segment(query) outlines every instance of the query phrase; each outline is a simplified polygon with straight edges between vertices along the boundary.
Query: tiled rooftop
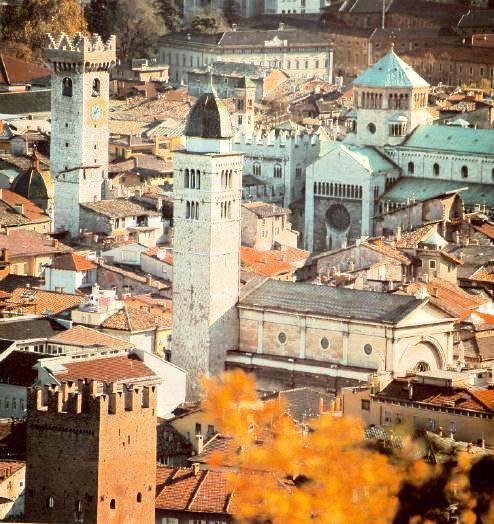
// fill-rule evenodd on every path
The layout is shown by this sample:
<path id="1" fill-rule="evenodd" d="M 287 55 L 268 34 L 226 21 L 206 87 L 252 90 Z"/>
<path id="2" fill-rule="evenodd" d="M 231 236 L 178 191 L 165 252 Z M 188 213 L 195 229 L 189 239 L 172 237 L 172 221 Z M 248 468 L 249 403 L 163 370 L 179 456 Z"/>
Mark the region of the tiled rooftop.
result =
<path id="1" fill-rule="evenodd" d="M 292 212 L 288 209 L 280 207 L 274 204 L 261 202 L 250 202 L 248 203 L 242 203 L 243 207 L 255 213 L 258 217 L 263 218 L 275 216 L 289 215 Z"/>
<path id="2" fill-rule="evenodd" d="M 50 267 L 53 269 L 81 272 L 98 268 L 95 264 L 84 257 L 75 253 L 66 253 L 55 257 Z"/>
<path id="3" fill-rule="evenodd" d="M 81 325 L 77 325 L 69 329 L 53 336 L 49 340 L 49 342 L 84 347 L 101 347 L 121 349 L 128 349 L 132 347 L 130 343 L 117 337 L 112 336 L 94 329 Z"/>
<path id="4" fill-rule="evenodd" d="M 243 271 L 249 271 L 261 276 L 274 277 L 289 273 L 294 270 L 294 267 L 290 264 L 281 260 L 271 254 L 271 251 L 262 251 L 246 246 L 241 246 L 240 255 L 241 263 Z"/>
<path id="5" fill-rule="evenodd" d="M 0 249 L 4 248 L 8 249 L 10 257 L 15 257 L 29 255 L 48 254 L 46 255 L 72 251 L 71 248 L 45 235 L 33 231 L 21 230 L 12 230 L 7 233 L 0 233 Z"/>
<path id="6" fill-rule="evenodd" d="M 71 361 L 60 364 L 57 363 L 57 368 L 62 365 L 65 370 L 53 372 L 58 381 L 76 381 L 79 379 L 91 379 L 100 382 L 123 382 L 148 379 L 154 380 L 159 377 L 150 369 L 135 355 L 123 355 L 83 360 Z"/>
<path id="7" fill-rule="evenodd" d="M 156 211 L 148 208 L 136 202 L 122 198 L 122 199 L 107 200 L 85 203 L 80 205 L 85 208 L 96 213 L 103 215 L 110 218 L 120 218 L 134 216 L 159 216 L 160 214 Z"/>
<path id="8" fill-rule="evenodd" d="M 129 307 L 125 305 L 123 308 L 117 311 L 105 320 L 101 325 L 101 328 L 133 332 L 134 331 L 148 330 L 159 327 L 170 327 L 171 323 L 170 319 L 166 319 L 161 316 L 157 316 L 139 309 Z"/>
<path id="9" fill-rule="evenodd" d="M 17 205 L 23 205 L 22 215 L 30 221 L 36 222 L 39 221 L 45 221 L 49 220 L 49 216 L 40 208 L 31 201 L 23 196 L 8 189 L 2 189 L 0 195 L 0 199 L 13 208 Z"/>
<path id="10" fill-rule="evenodd" d="M 48 311 L 51 314 L 56 315 L 79 306 L 83 301 L 83 297 L 79 295 L 51 291 L 47 291 L 35 288 L 19 287 L 11 291 L 11 296 L 5 300 L 8 309 L 12 311 L 20 311 L 22 308 L 22 313 L 41 314 L 47 314 Z"/>

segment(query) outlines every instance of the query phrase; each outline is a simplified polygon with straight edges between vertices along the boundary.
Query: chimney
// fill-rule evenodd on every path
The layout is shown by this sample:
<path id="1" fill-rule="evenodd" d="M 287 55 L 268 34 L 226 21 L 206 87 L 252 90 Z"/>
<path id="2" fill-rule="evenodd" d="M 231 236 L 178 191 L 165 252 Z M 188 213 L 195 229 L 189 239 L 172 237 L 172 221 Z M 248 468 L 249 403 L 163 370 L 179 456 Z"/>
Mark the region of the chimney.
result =
<path id="1" fill-rule="evenodd" d="M 433 287 L 432 290 L 431 294 L 432 296 L 437 298 L 438 296 L 438 289 L 437 287 Z"/>
<path id="2" fill-rule="evenodd" d="M 285 29 L 285 24 L 284 22 L 280 22 L 279 24 L 278 31 L 284 31 Z"/>
<path id="3" fill-rule="evenodd" d="M 238 27 L 236 23 L 233 23 L 231 27 L 232 31 L 235 32 L 236 32 Z"/>
<path id="4" fill-rule="evenodd" d="M 429 296 L 428 293 L 427 289 L 425 286 L 421 286 L 417 291 L 415 295 L 415 296 L 417 299 L 422 300 L 428 297 Z"/>
<path id="5" fill-rule="evenodd" d="M 401 240 L 401 226 L 397 226 L 395 230 L 395 240 L 397 241 Z"/>
<path id="6" fill-rule="evenodd" d="M 59 245 L 59 241 L 56 239 L 52 239 L 52 247 L 57 248 Z"/>
<path id="7" fill-rule="evenodd" d="M 194 437 L 196 438 L 197 448 L 197 453 L 198 455 L 202 454 L 204 447 L 204 438 L 202 434 L 198 434 Z"/>
<path id="8" fill-rule="evenodd" d="M 192 466 L 192 472 L 194 476 L 198 476 L 200 472 L 200 464 L 198 463 L 193 463 Z"/>
<path id="9" fill-rule="evenodd" d="M 1 253 L 1 258 L 3 262 L 8 262 L 9 260 L 9 250 L 6 248 L 2 248 Z"/>
<path id="10" fill-rule="evenodd" d="M 191 39 L 191 33 L 187 33 L 186 36 L 187 40 L 190 41 Z"/>

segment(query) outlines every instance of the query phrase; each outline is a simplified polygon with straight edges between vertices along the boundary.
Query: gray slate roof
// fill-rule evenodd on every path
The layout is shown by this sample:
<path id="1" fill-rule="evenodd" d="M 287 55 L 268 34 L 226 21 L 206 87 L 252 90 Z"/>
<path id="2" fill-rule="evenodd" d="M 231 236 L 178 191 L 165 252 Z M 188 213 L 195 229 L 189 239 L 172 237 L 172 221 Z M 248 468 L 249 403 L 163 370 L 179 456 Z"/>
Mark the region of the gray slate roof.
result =
<path id="1" fill-rule="evenodd" d="M 353 319 L 368 322 L 395 324 L 424 302 L 411 296 L 338 288 L 301 283 L 297 283 L 268 279 L 260 285 L 257 279 L 245 285 L 240 302 L 240 307 L 251 307 L 283 311 L 303 314 L 325 316 L 335 318 Z M 248 292 L 257 285 L 259 286 L 249 293 Z"/>
<path id="2" fill-rule="evenodd" d="M 66 329 L 59 323 L 52 319 L 43 317 L 44 318 L 29 318 L 20 320 L 14 319 L 11 321 L 4 321 L 0 322 L 0 339 L 14 340 L 14 341 L 49 338 Z"/>
<path id="3" fill-rule="evenodd" d="M 121 218 L 131 216 L 158 216 L 161 214 L 153 210 L 148 208 L 138 203 L 122 198 L 123 199 L 103 200 L 95 202 L 85 203 L 81 203 L 80 206 L 95 213 L 97 213 L 110 218 Z"/>

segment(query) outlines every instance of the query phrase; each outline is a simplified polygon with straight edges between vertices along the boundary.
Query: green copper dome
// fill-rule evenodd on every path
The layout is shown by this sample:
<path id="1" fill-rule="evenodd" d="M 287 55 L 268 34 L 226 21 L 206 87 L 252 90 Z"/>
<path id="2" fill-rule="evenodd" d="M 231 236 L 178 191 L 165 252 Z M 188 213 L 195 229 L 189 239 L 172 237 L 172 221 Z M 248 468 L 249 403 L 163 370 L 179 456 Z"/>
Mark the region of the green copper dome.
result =
<path id="1" fill-rule="evenodd" d="M 212 139 L 218 139 L 231 138 L 234 134 L 230 115 L 226 107 L 215 93 L 204 93 L 196 102 L 190 111 L 185 129 L 185 136 Z"/>

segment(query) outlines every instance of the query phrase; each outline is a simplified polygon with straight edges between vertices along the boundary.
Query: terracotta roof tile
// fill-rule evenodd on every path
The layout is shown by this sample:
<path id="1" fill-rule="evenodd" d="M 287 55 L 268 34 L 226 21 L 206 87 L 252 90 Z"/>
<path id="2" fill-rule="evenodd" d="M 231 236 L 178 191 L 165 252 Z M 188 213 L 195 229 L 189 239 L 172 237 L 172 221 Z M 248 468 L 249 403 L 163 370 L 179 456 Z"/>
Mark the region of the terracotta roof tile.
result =
<path id="1" fill-rule="evenodd" d="M 79 379 L 90 379 L 102 382 L 122 382 L 139 380 L 148 378 L 153 379 L 158 379 L 157 375 L 149 368 L 135 355 L 125 355 L 121 356 L 116 356 L 66 362 L 61 364 L 66 370 L 53 373 L 57 380 L 64 381 L 75 381 Z"/>
<path id="2" fill-rule="evenodd" d="M 488 299 L 470 294 L 458 286 L 439 278 L 435 278 L 427 283 L 417 282 L 410 284 L 405 288 L 408 295 L 415 295 L 420 288 L 426 287 L 432 303 L 455 317 L 463 318 L 480 306 L 488 302 Z"/>
<path id="3" fill-rule="evenodd" d="M 81 325 L 77 325 L 67 330 L 59 333 L 49 339 L 49 342 L 55 343 L 66 344 L 83 347 L 92 347 L 96 346 L 100 347 L 117 348 L 122 349 L 131 348 L 133 345 L 126 341 L 91 328 Z"/>
<path id="4" fill-rule="evenodd" d="M 169 320 L 166 319 L 161 316 L 157 316 L 139 309 L 124 305 L 124 307 L 113 314 L 104 321 L 101 325 L 102 328 L 126 331 L 139 331 L 159 327 L 168 327 L 171 325 Z"/>
<path id="5" fill-rule="evenodd" d="M 2 460 L 0 463 L 0 479 L 8 478 L 15 473 L 25 466 L 25 463 L 23 462 L 7 460 Z"/>
<path id="6" fill-rule="evenodd" d="M 297 248 L 287 246 L 286 248 L 279 250 L 277 249 L 269 251 L 270 255 L 277 260 L 280 261 L 286 262 L 290 264 L 298 264 L 306 261 L 310 257 L 310 252 L 308 251 Z"/>
<path id="7" fill-rule="evenodd" d="M 419 242 L 427 236 L 435 226 L 435 224 L 430 224 L 423 227 L 417 229 L 413 231 L 402 233 L 401 238 L 397 240 L 395 244 L 397 248 L 416 248 Z"/>
<path id="8" fill-rule="evenodd" d="M 387 256 L 394 258 L 407 265 L 411 265 L 411 260 L 403 253 L 395 247 L 383 241 L 382 238 L 369 240 L 366 244 L 371 248 Z"/>
<path id="9" fill-rule="evenodd" d="M 488 223 L 483 223 L 481 226 L 473 225 L 473 228 L 478 231 L 482 233 L 489 238 L 493 240 L 494 240 L 494 224 Z"/>
<path id="10" fill-rule="evenodd" d="M 465 388 L 450 387 L 419 383 L 414 381 L 413 384 L 413 401 L 428 404 L 432 406 L 443 406 L 448 402 L 454 402 L 456 408 L 488 412 L 494 411 L 494 391 L 488 390 L 476 390 Z M 408 380 L 400 379 L 396 379 L 383 389 L 377 396 L 378 397 L 397 399 L 407 401 L 409 392 L 407 387 Z"/>
<path id="11" fill-rule="evenodd" d="M 491 261 L 481 267 L 470 276 L 468 280 L 471 280 L 494 283 L 494 261 Z"/>
<path id="12" fill-rule="evenodd" d="M 44 254 L 48 255 L 73 251 L 72 249 L 56 240 L 37 232 L 17 229 L 9 231 L 8 234 L 4 233 L 0 233 L 0 249 L 4 248 L 8 249 L 9 255 L 11 257 Z"/>
<path id="13" fill-rule="evenodd" d="M 37 79 L 45 78 L 49 77 L 51 73 L 49 69 L 45 67 L 9 56 L 10 55 L 0 54 L 0 83 L 11 84 L 30 83 Z"/>
<path id="14" fill-rule="evenodd" d="M 169 249 L 163 248 L 159 246 L 155 246 L 149 248 L 142 252 L 145 255 L 155 258 L 164 262 L 169 265 L 173 265 L 173 252 Z"/>
<path id="15" fill-rule="evenodd" d="M 280 261 L 273 257 L 270 251 L 260 251 L 250 247 L 245 246 L 241 246 L 241 251 L 240 253 L 242 269 L 246 271 L 250 271 L 262 276 L 273 277 L 288 273 L 294 270 L 293 266 L 286 262 Z"/>
<path id="16" fill-rule="evenodd" d="M 84 257 L 75 253 L 68 253 L 64 254 L 58 255 L 54 258 L 50 268 L 63 270 L 80 272 L 88 270 L 96 269 L 97 267 L 95 264 Z"/>
<path id="17" fill-rule="evenodd" d="M 2 189 L 0 196 L 1 201 L 2 200 L 10 206 L 15 208 L 16 205 L 23 205 L 22 215 L 29 219 L 31 221 L 49 221 L 49 216 L 45 212 L 31 201 L 23 196 L 8 189 Z"/>
<path id="18" fill-rule="evenodd" d="M 64 311 L 75 308 L 83 302 L 83 297 L 79 295 L 63 293 L 52 291 L 47 291 L 35 288 L 18 287 L 11 292 L 11 296 L 5 300 L 7 307 L 10 311 L 19 311 L 21 308 L 23 313 L 44 314 L 48 311 L 52 314 L 58 314 Z"/>

